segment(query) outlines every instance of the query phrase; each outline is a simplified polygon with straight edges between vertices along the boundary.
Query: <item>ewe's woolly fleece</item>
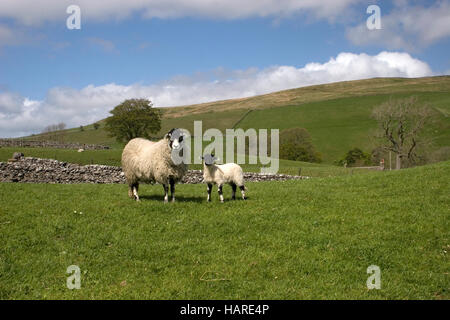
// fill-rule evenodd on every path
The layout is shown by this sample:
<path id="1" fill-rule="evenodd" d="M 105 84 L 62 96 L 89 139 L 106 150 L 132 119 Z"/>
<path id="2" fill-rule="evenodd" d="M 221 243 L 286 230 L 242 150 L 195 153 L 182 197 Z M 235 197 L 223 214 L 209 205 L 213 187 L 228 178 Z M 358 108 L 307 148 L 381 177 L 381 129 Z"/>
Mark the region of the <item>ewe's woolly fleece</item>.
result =
<path id="1" fill-rule="evenodd" d="M 142 138 L 136 138 L 129 141 L 125 147 L 122 154 L 122 168 L 128 183 L 130 185 L 139 181 L 144 182 L 155 182 L 168 185 L 170 177 L 176 182 L 180 181 L 187 171 L 187 164 L 175 165 L 171 158 L 171 150 L 168 144 L 168 140 L 164 138 L 156 143 Z"/>

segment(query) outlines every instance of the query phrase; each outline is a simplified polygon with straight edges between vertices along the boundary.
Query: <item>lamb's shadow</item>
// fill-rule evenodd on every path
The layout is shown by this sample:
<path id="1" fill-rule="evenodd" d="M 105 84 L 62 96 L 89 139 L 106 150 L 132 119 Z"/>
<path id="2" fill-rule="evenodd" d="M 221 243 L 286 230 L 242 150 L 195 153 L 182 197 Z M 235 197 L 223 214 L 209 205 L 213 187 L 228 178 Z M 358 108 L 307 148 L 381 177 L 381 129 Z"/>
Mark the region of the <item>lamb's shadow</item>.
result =
<path id="1" fill-rule="evenodd" d="M 206 197 L 192 197 L 180 196 L 176 196 L 176 202 L 195 202 L 199 203 L 202 202 L 206 202 Z M 164 196 L 162 195 L 141 195 L 138 197 L 142 200 L 150 200 L 163 202 L 164 200 Z M 169 196 L 169 200 L 170 202 L 170 198 Z"/>

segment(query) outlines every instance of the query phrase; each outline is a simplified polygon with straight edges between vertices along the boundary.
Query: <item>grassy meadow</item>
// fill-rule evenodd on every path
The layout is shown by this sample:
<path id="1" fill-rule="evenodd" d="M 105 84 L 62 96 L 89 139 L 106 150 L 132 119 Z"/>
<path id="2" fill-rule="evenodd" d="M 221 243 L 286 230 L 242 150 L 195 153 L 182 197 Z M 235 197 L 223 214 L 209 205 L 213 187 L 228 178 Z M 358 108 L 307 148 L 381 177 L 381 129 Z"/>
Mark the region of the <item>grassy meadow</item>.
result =
<path id="1" fill-rule="evenodd" d="M 230 188 L 223 188 L 227 202 L 220 204 L 215 190 L 212 203 L 205 202 L 206 193 L 204 185 L 179 185 L 177 192 L 177 203 L 162 203 L 162 186 L 143 185 L 140 192 L 142 201 L 138 203 L 127 198 L 125 185 L 104 185 L 88 184 L 68 185 L 0 183 L 0 299 L 348 299 L 449 299 L 449 205 L 450 161 L 437 164 L 398 171 L 282 182 L 248 183 L 248 201 L 230 201 Z M 66 286 L 66 267 L 77 264 L 81 270 L 81 290 L 69 290 Z M 381 268 L 381 290 L 368 290 L 366 268 L 375 264 Z"/>

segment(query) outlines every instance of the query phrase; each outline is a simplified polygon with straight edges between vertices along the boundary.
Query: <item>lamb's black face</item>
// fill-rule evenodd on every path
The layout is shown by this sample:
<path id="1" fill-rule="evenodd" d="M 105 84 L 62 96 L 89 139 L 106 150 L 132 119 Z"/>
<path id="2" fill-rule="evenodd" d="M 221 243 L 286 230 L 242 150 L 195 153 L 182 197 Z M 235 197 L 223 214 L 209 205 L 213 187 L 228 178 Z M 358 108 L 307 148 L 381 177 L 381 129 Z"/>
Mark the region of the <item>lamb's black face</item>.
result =
<path id="1" fill-rule="evenodd" d="M 174 150 L 177 150 L 181 148 L 181 145 L 184 139 L 184 137 L 183 133 L 180 129 L 174 128 L 175 129 L 171 129 L 166 135 L 166 137 L 169 141 L 169 147 Z"/>
<path id="2" fill-rule="evenodd" d="M 214 164 L 214 161 L 218 159 L 213 155 L 215 154 L 206 154 L 201 158 L 203 159 L 205 164 L 208 166 Z"/>

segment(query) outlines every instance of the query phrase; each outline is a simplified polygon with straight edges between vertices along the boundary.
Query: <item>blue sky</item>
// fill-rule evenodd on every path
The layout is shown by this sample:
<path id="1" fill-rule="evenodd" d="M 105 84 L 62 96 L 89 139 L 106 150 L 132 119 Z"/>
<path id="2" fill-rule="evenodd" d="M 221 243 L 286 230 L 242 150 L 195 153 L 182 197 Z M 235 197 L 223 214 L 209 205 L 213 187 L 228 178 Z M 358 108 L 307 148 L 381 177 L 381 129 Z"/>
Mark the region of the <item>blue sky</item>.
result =
<path id="1" fill-rule="evenodd" d="M 398 76 L 413 77 L 450 73 L 450 1 L 409 2 L 403 1 L 324 1 L 320 4 L 297 0 L 275 1 L 267 0 L 261 8 L 261 1 L 223 1 L 223 8 L 208 1 L 167 0 L 122 2 L 114 0 L 102 5 L 103 1 L 83 1 L 43 0 L 39 8 L 34 1 L 3 0 L 0 6 L 0 136 L 16 136 L 38 131 L 45 125 L 62 121 L 74 126 L 93 122 L 106 116 L 109 110 L 125 98 L 139 96 L 151 98 L 157 106 L 168 106 L 247 96 L 318 83 L 382 76 Z M 67 30 L 65 8 L 72 3 L 79 5 L 81 10 L 81 30 Z M 377 3 L 381 9 L 382 30 L 367 30 L 367 5 Z"/>

